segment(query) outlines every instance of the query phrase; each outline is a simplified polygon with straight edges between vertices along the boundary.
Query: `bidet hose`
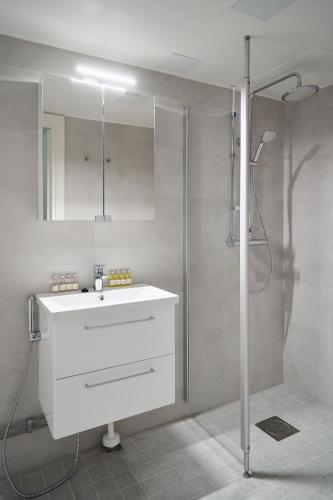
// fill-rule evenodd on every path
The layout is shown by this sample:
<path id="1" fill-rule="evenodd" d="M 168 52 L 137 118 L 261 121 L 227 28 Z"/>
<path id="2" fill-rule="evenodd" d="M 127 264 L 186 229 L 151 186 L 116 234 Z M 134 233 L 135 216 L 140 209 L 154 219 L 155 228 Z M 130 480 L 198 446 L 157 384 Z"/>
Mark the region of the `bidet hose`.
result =
<path id="1" fill-rule="evenodd" d="M 6 456 L 6 448 L 9 430 L 20 399 L 30 363 L 32 351 L 32 346 L 33 342 L 29 341 L 29 345 L 24 368 L 16 395 L 10 413 L 4 434 L 2 446 L 2 458 L 5 475 L 10 485 L 17 495 L 27 499 L 32 499 L 47 494 L 63 484 L 74 474 L 78 462 L 79 454 L 79 447 L 80 443 L 79 438 L 79 434 L 77 434 L 75 456 L 73 465 L 69 473 L 62 479 L 41 491 L 33 493 L 26 493 L 19 489 L 14 482 L 8 467 Z"/>
<path id="2" fill-rule="evenodd" d="M 251 289 L 249 293 L 255 294 L 263 292 L 267 287 L 271 281 L 273 272 L 273 260 L 271 247 L 269 238 L 266 230 L 264 221 L 258 195 L 257 189 L 255 183 L 255 166 L 254 164 L 252 171 L 251 181 L 253 192 L 255 199 L 257 207 L 261 225 L 264 233 L 265 241 L 266 239 L 269 255 L 269 259 L 270 263 L 269 272 L 267 277 L 262 287 L 258 289 Z"/>

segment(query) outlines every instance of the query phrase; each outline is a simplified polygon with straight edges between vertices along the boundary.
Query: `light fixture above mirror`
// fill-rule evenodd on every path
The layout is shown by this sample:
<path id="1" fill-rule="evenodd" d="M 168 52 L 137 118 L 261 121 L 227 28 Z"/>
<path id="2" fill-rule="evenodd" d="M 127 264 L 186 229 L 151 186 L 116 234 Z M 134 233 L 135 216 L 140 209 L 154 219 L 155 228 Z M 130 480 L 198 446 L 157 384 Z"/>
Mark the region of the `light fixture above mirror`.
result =
<path id="1" fill-rule="evenodd" d="M 125 93 L 127 89 L 124 87 L 117 86 L 108 84 L 109 83 L 104 83 L 92 78 L 85 77 L 81 79 L 81 78 L 72 77 L 70 80 L 75 83 L 76 83 L 98 87 L 103 89 L 105 88 L 116 92 Z"/>
<path id="2" fill-rule="evenodd" d="M 102 83 L 113 85 L 114 84 L 119 84 L 123 86 L 130 87 L 134 87 L 137 83 L 134 77 L 118 73 L 106 71 L 88 66 L 83 65 L 79 65 L 76 69 L 77 73 L 84 77 L 96 79 Z"/>

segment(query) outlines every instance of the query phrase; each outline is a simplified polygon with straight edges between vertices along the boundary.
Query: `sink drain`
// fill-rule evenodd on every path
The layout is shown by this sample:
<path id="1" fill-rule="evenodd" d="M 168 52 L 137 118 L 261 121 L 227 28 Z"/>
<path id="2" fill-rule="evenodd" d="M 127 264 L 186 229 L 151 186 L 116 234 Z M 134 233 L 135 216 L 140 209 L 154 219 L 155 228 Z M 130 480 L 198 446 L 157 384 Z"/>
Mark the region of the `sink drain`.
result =
<path id="1" fill-rule="evenodd" d="M 269 418 L 255 424 L 259 428 L 267 434 L 269 435 L 277 441 L 280 441 L 301 431 L 294 427 L 290 424 L 277 416 L 273 416 Z"/>

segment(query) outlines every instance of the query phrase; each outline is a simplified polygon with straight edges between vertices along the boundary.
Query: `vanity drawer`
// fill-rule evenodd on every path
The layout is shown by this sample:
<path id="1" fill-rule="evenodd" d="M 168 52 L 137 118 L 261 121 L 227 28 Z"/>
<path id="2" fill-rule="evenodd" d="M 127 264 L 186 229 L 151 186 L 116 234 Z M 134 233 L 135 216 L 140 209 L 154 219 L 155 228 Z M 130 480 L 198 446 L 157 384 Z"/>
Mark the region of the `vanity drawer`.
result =
<path id="1" fill-rule="evenodd" d="M 174 331 L 175 327 L 175 309 L 173 305 L 156 308 L 144 308 L 122 312 L 96 315 L 55 322 L 53 335 L 54 351 L 54 378 L 58 379 L 93 371 L 174 353 L 175 349 Z"/>
<path id="2" fill-rule="evenodd" d="M 175 358 L 173 354 L 161 357 L 87 374 L 54 381 L 54 405 L 51 418 L 48 419 L 52 435 L 56 439 L 108 423 L 120 420 L 124 418 L 160 407 L 174 403 L 175 399 Z"/>

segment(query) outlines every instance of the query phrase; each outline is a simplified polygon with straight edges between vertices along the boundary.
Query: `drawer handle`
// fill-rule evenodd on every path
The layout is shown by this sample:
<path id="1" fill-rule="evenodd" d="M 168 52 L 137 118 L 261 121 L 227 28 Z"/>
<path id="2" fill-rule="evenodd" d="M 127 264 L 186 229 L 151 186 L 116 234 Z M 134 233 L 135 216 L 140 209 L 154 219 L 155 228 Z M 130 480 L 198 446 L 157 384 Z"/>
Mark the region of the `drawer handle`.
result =
<path id="1" fill-rule="evenodd" d="M 93 384 L 86 383 L 85 386 L 88 389 L 116 382 L 141 376 L 153 373 L 156 371 L 152 368 L 149 370 L 130 375 L 106 381 L 100 382 Z"/>
<path id="2" fill-rule="evenodd" d="M 90 330 L 104 328 L 126 324 L 130 324 L 140 322 L 145 322 L 149 321 L 154 320 L 154 317 L 152 316 L 148 316 L 150 317 L 145 318 L 119 322 L 106 324 L 103 325 L 87 326 L 84 327 L 85 330 Z"/>

